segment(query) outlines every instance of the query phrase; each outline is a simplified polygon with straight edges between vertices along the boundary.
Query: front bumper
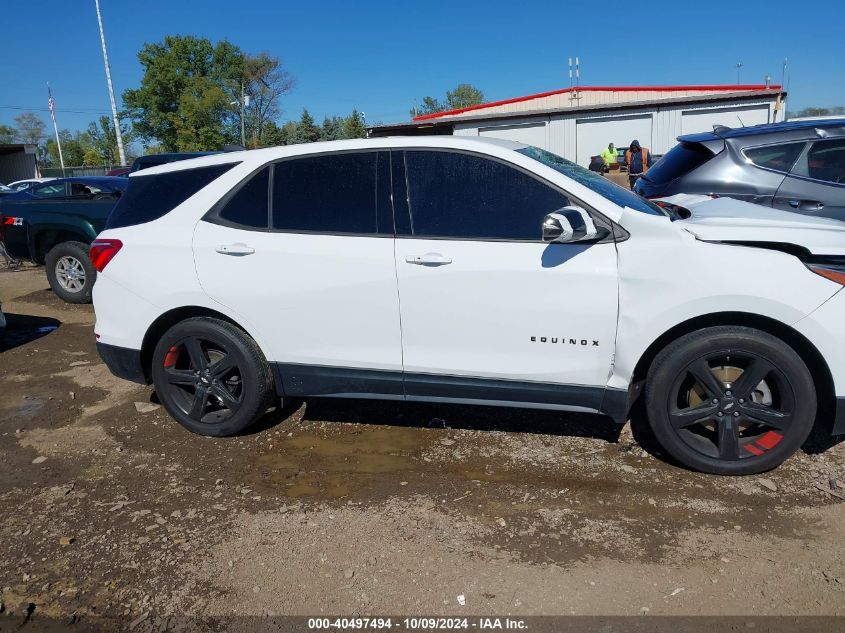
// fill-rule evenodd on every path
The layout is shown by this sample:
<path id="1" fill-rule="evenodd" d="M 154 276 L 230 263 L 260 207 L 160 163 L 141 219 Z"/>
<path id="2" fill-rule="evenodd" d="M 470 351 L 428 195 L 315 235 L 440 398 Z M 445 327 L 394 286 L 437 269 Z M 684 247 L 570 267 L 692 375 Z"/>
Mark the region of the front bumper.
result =
<path id="1" fill-rule="evenodd" d="M 140 350 L 131 349 L 97 342 L 96 344 L 97 350 L 102 360 L 113 374 L 118 377 L 123 379 L 142 384 L 150 384 L 150 381 L 145 372 L 142 363 Z"/>

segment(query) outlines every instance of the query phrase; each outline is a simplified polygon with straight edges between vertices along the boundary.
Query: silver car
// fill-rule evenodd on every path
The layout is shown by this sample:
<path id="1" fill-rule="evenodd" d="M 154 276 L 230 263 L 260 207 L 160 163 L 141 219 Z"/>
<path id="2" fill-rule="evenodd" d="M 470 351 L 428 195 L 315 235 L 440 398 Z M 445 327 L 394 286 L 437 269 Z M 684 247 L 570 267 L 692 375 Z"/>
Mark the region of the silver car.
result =
<path id="1" fill-rule="evenodd" d="M 845 220 L 845 118 L 788 122 L 733 129 L 719 126 L 711 132 L 678 137 L 679 143 L 634 184 L 634 191 L 647 198 L 665 197 L 681 193 L 725 196 L 799 213 Z"/>

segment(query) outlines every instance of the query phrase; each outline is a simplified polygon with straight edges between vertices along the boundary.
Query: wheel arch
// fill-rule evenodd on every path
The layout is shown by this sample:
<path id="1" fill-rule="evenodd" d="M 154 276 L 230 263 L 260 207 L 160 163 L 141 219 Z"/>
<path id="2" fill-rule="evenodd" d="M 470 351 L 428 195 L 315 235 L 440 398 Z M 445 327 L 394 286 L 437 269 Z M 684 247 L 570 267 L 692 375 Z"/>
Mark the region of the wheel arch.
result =
<path id="1" fill-rule="evenodd" d="M 47 253 L 54 247 L 64 242 L 78 242 L 86 244 L 90 244 L 91 240 L 83 232 L 64 228 L 59 228 L 45 227 L 40 229 L 34 234 L 30 248 L 33 262 L 42 265 L 45 261 Z"/>
<path id="2" fill-rule="evenodd" d="M 156 344 L 167 330 L 175 324 L 190 318 L 201 317 L 215 318 L 231 324 L 240 329 L 255 340 L 249 330 L 227 315 L 223 313 L 210 308 L 199 306 L 185 306 L 169 310 L 158 317 L 149 326 L 144 336 L 141 348 L 141 364 L 145 378 L 149 383 L 152 379 L 151 371 L 152 367 L 152 359 Z"/>
<path id="3" fill-rule="evenodd" d="M 816 390 L 818 401 L 817 425 L 824 420 L 832 419 L 832 414 L 836 405 L 836 398 L 833 378 L 827 363 L 822 355 L 813 343 L 802 334 L 788 325 L 774 319 L 757 314 L 741 312 L 721 312 L 694 317 L 671 328 L 655 339 L 645 350 L 638 361 L 633 372 L 628 391 L 628 413 L 641 395 L 649 369 L 657 354 L 673 340 L 695 331 L 709 327 L 722 326 L 742 326 L 755 328 L 777 337 L 794 349 L 802 359 L 810 371 Z"/>

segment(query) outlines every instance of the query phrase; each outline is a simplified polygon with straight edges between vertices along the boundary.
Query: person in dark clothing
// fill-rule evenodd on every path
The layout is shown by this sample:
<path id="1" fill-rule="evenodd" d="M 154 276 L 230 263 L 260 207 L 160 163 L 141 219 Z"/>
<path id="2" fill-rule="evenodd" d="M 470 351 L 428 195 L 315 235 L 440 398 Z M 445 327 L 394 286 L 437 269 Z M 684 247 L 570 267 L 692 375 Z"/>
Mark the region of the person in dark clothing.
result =
<path id="1" fill-rule="evenodd" d="M 638 140 L 633 140 L 629 148 L 625 153 L 625 159 L 628 170 L 630 187 L 632 188 L 637 179 L 646 173 L 653 164 L 653 160 L 648 148 L 641 146 Z"/>

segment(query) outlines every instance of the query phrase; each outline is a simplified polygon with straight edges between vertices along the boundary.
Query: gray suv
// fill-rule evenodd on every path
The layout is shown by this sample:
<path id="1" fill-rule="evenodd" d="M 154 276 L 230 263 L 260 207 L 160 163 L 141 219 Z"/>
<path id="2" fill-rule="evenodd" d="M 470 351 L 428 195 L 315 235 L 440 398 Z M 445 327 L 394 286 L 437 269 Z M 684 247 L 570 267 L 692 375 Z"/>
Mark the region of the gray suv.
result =
<path id="1" fill-rule="evenodd" d="M 718 126 L 711 132 L 678 137 L 679 143 L 634 184 L 634 191 L 647 198 L 665 197 L 681 193 L 725 196 L 799 213 L 845 220 L 845 119 L 787 122 L 734 129 Z"/>

